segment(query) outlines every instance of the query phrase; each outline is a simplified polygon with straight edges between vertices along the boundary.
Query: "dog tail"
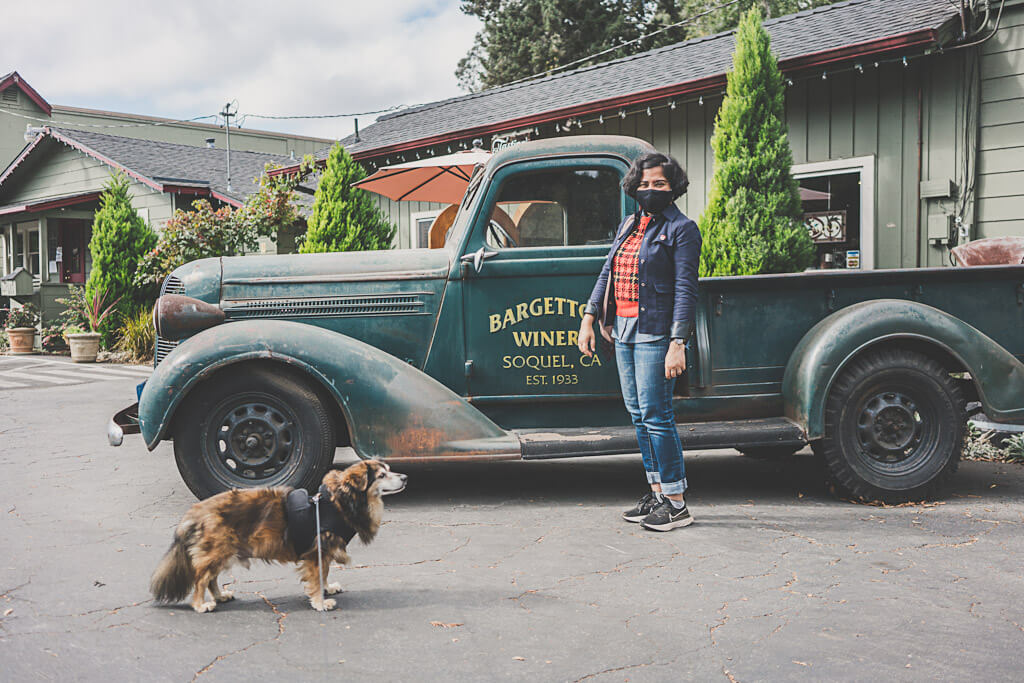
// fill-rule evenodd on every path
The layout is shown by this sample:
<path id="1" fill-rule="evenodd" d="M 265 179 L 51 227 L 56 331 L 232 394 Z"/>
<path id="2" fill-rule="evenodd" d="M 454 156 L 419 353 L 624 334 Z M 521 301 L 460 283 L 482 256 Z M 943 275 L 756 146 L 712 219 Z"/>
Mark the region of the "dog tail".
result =
<path id="1" fill-rule="evenodd" d="M 196 528 L 192 522 L 184 522 L 176 530 L 174 540 L 151 577 L 150 590 L 159 603 L 181 602 L 194 587 L 195 575 L 190 553 L 196 533 Z"/>

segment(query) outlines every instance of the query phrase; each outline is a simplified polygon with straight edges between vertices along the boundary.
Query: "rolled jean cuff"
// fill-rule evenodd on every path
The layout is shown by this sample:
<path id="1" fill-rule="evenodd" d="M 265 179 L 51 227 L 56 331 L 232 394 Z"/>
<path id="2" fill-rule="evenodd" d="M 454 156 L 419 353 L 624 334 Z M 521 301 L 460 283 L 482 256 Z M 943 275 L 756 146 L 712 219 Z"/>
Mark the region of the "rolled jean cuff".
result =
<path id="1" fill-rule="evenodd" d="M 660 474 L 656 471 L 646 471 L 647 481 L 651 484 L 660 483 Z"/>
<path id="2" fill-rule="evenodd" d="M 684 477 L 681 481 L 673 482 L 661 482 L 661 492 L 666 495 L 676 495 L 683 494 L 687 488 L 687 482 Z"/>

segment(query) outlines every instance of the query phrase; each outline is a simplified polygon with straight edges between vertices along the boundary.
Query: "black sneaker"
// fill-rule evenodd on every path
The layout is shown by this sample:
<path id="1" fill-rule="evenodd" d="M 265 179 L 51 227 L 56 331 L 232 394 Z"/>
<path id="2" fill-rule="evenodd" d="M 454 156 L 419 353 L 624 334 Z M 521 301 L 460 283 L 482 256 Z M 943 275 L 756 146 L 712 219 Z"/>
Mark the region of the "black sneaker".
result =
<path id="1" fill-rule="evenodd" d="M 647 492 L 637 503 L 634 507 L 622 513 L 622 517 L 629 522 L 636 523 L 640 522 L 654 509 L 658 502 L 653 492 Z"/>
<path id="2" fill-rule="evenodd" d="M 690 525 L 693 519 L 684 503 L 684 508 L 677 509 L 666 499 L 655 507 L 642 521 L 641 525 L 647 529 L 659 531 L 668 531 L 673 529 Z"/>

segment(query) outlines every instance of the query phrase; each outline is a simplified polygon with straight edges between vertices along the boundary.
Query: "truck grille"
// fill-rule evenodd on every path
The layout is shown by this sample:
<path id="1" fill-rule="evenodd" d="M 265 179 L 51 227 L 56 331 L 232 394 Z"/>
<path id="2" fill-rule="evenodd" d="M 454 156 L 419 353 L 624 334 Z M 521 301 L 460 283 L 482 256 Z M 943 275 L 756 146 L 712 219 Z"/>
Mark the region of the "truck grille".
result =
<path id="1" fill-rule="evenodd" d="M 173 294 L 184 295 L 185 291 L 185 287 L 180 279 L 172 275 L 166 278 L 163 284 L 160 292 L 161 296 L 165 294 Z"/>
<path id="2" fill-rule="evenodd" d="M 243 300 L 225 302 L 223 309 L 229 319 L 251 319 L 317 317 L 335 317 L 397 315 L 412 315 L 424 313 L 425 304 L 422 297 L 426 292 L 407 293 L 369 296 L 355 296 L 312 298 Z"/>
<path id="3" fill-rule="evenodd" d="M 155 344 L 154 361 L 154 368 L 179 344 L 175 341 L 170 341 L 157 336 Z M 185 288 L 181 280 L 172 275 L 166 278 L 161 286 L 160 295 L 172 294 L 185 295 Z"/>

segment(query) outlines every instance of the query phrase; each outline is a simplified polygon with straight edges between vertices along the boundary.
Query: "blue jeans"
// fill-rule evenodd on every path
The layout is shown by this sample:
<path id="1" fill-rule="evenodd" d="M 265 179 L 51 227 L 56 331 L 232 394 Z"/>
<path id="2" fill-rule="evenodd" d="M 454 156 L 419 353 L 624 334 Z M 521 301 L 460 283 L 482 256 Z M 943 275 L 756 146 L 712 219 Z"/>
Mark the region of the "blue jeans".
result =
<path id="1" fill-rule="evenodd" d="M 674 380 L 665 378 L 665 362 L 670 340 L 629 344 L 615 341 L 616 358 L 623 398 L 635 428 L 639 447 L 649 483 L 659 483 L 664 494 L 682 494 L 687 487 L 681 442 L 678 435 L 672 404 L 672 392 Z"/>

